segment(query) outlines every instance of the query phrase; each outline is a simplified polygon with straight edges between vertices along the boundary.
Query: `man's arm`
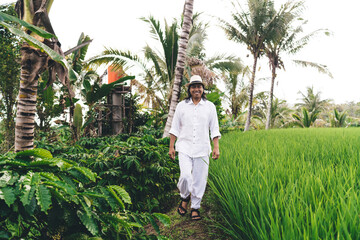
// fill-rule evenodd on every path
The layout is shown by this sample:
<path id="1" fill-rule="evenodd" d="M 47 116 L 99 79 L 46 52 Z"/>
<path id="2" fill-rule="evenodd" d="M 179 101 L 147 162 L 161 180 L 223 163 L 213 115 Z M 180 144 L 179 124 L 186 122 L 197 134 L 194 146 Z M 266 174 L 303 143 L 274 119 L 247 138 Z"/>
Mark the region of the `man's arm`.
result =
<path id="1" fill-rule="evenodd" d="M 213 141 L 213 145 L 214 145 L 212 153 L 212 158 L 214 159 L 218 159 L 219 157 L 219 138 L 218 136 L 214 138 Z"/>
<path id="2" fill-rule="evenodd" d="M 175 142 L 177 138 L 175 135 L 171 134 L 170 135 L 170 140 L 169 153 L 168 153 L 170 158 L 174 160 L 175 158 L 175 147 L 174 149 Z"/>

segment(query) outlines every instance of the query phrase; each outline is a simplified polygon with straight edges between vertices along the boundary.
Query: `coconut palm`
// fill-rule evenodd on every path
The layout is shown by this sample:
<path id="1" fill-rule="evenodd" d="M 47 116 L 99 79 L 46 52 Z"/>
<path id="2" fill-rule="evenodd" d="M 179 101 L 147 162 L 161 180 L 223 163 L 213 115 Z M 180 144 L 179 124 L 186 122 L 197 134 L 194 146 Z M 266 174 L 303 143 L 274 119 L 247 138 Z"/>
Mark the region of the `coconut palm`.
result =
<path id="1" fill-rule="evenodd" d="M 264 47 L 264 42 L 273 37 L 275 33 L 274 24 L 275 15 L 274 2 L 270 0 L 248 0 L 248 11 L 244 11 L 240 6 L 241 11 L 236 11 L 231 14 L 234 24 L 228 22 L 224 20 L 220 20 L 222 27 L 229 39 L 246 45 L 251 53 L 253 57 L 252 75 L 250 81 L 250 83 L 248 113 L 244 131 L 249 130 L 252 112 L 252 105 L 257 62 L 259 58 L 263 55 Z M 234 8 L 237 8 L 234 3 Z"/>
<path id="2" fill-rule="evenodd" d="M 235 59 L 231 61 L 225 61 L 217 62 L 211 65 L 211 68 L 220 70 L 222 78 L 225 84 L 225 87 L 228 92 L 225 96 L 228 100 L 230 104 L 231 114 L 236 119 L 240 113 L 244 110 L 248 101 L 248 88 L 244 83 L 244 77 L 249 76 L 249 72 L 250 72 L 249 68 L 244 66 L 240 60 L 241 59 Z"/>
<path id="3" fill-rule="evenodd" d="M 289 116 L 292 111 L 287 104 L 285 100 L 281 100 L 277 98 L 276 97 L 272 103 L 271 112 L 271 118 L 270 127 L 277 127 L 279 128 L 284 126 L 288 121 Z M 256 98 L 258 102 L 259 103 L 254 106 L 254 118 L 256 118 L 259 122 L 260 120 L 264 127 L 265 125 L 267 120 L 266 116 L 268 107 L 268 95 L 262 95 L 266 97 L 262 97 L 258 96 Z"/>
<path id="4" fill-rule="evenodd" d="M 265 51 L 266 55 L 269 60 L 269 64 L 272 74 L 271 81 L 270 94 L 267 113 L 266 129 L 269 129 L 271 124 L 271 108 L 273 100 L 274 83 L 277 75 L 276 72 L 277 69 L 285 69 L 284 64 L 280 55 L 284 53 L 294 54 L 301 50 L 305 46 L 306 46 L 312 37 L 321 32 L 329 33 L 321 29 L 315 31 L 299 39 L 297 36 L 303 32 L 303 25 L 307 23 L 299 17 L 302 9 L 303 9 L 303 2 L 294 2 L 290 1 L 282 5 L 276 16 L 276 21 L 277 29 L 275 37 L 265 42 Z M 315 67 L 319 72 L 327 74 L 332 77 L 326 66 L 312 62 L 297 60 L 293 60 L 296 64 L 308 67 Z M 300 22 L 300 26 L 294 27 L 295 22 Z"/>
<path id="5" fill-rule="evenodd" d="M 175 110 L 180 97 L 181 85 L 185 64 L 186 56 L 186 50 L 192 23 L 193 10 L 193 6 L 194 0 L 187 0 L 185 1 L 183 17 L 182 32 L 181 32 L 177 59 L 175 71 L 175 79 L 173 84 L 169 112 L 167 120 L 164 131 L 163 137 L 168 137 L 170 129 Z"/>
<path id="6" fill-rule="evenodd" d="M 315 93 L 313 87 L 307 87 L 306 92 L 306 94 L 302 93 L 301 91 L 299 92 L 302 96 L 301 101 L 303 101 L 294 105 L 300 108 L 305 108 L 309 111 L 307 112 L 319 112 L 323 111 L 331 100 L 329 99 L 321 99 L 321 92 L 319 92 Z"/>
<path id="7" fill-rule="evenodd" d="M 152 36 L 160 45 L 161 49 L 157 50 L 147 45 L 144 49 L 145 60 L 143 60 L 138 56 L 129 52 L 108 48 L 99 55 L 89 59 L 87 64 L 99 66 L 104 64 L 108 65 L 109 63 L 113 66 L 115 71 L 118 68 L 123 68 L 126 70 L 135 66 L 139 68 L 143 71 L 145 84 L 135 80 L 131 83 L 139 88 L 137 89 L 142 91 L 142 93 L 148 93 L 143 96 L 151 96 L 151 99 L 147 99 L 147 102 L 152 102 L 152 107 L 160 106 L 165 113 L 168 109 L 168 104 L 170 97 L 170 88 L 173 82 L 175 74 L 175 65 L 178 53 L 178 41 L 179 37 L 177 31 L 178 24 L 175 19 L 171 25 L 168 25 L 165 21 L 165 27 L 163 28 L 158 20 L 151 16 L 147 18 L 142 18 L 142 20 L 149 24 Z M 161 102 L 157 101 L 162 98 Z M 150 65 L 145 62 L 150 62 Z"/>

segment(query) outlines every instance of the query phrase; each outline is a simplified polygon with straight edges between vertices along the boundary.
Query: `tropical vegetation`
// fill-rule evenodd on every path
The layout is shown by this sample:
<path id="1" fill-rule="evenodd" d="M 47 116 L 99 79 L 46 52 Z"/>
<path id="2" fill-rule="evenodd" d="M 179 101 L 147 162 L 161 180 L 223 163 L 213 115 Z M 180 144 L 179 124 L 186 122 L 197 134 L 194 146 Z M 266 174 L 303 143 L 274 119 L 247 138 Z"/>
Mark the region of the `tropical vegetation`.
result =
<path id="1" fill-rule="evenodd" d="M 299 100 L 293 105 L 273 94 L 278 70 L 285 69 L 286 55 L 296 56 L 318 33 L 328 34 L 328 30 L 320 29 L 304 34 L 303 1 L 288 1 L 277 10 L 273 0 L 251 0 L 235 2 L 230 22 L 219 18 L 219 33 L 225 33 L 229 39 L 246 47 L 252 57 L 252 66 L 244 64 L 245 55 L 220 53 L 208 57 L 206 45 L 209 22 L 202 21 L 203 13 L 197 13 L 193 0 L 186 0 L 184 7 L 171 22 L 158 20 L 156 16 L 144 16 L 141 20 L 155 40 L 155 44 L 146 44 L 139 55 L 124 49 L 107 47 L 95 56 L 86 55 L 92 43 L 91 37 L 80 31 L 74 47 L 64 52 L 48 17 L 53 0 L 18 0 L 16 5 L 0 5 L 0 152 L 0 239 L 161 239 L 185 237 L 184 233 L 171 235 L 166 228 L 172 224 L 166 213 L 172 217 L 178 198 L 176 185 L 179 174 L 178 163 L 168 158 L 168 132 L 177 103 L 187 96 L 186 84 L 192 75 L 200 75 L 205 83 L 206 98 L 216 106 L 222 135 L 220 160 L 211 163 L 207 204 L 214 209 L 206 210 L 206 216 L 217 215 L 212 219 L 220 230 L 214 238 L 225 239 L 357 239 L 358 216 L 357 165 L 358 127 L 360 123 L 360 103 L 334 104 L 332 100 L 322 98 L 321 92 L 311 86 L 299 90 Z M 112 98 L 116 91 L 121 92 L 122 132 L 114 131 L 112 115 L 116 115 Z M 271 86 L 269 91 L 259 91 L 266 81 L 258 77 L 257 70 L 261 57 L 269 62 L 268 78 Z M 298 65 L 315 68 L 331 78 L 331 73 L 325 65 L 306 61 L 294 60 Z M 104 66 L 119 74 L 113 83 L 105 83 L 104 79 L 109 70 L 103 73 Z M 174 218 L 180 223 L 187 221 Z M 139 70 L 140 74 L 129 74 Z M 209 233 L 204 239 L 212 238 Z"/>

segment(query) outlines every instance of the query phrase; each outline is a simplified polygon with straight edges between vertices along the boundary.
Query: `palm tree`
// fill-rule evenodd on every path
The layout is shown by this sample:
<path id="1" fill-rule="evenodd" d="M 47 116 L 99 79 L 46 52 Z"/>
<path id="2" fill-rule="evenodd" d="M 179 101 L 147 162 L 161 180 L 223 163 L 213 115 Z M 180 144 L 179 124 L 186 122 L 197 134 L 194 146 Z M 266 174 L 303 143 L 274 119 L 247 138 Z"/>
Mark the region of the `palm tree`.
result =
<path id="1" fill-rule="evenodd" d="M 288 120 L 290 114 L 292 110 L 290 109 L 285 100 L 281 100 L 277 98 L 276 97 L 272 103 L 271 112 L 271 118 L 270 127 L 277 127 L 279 128 L 284 126 Z M 265 97 L 260 97 L 261 95 L 254 99 L 258 99 L 259 103 L 254 106 L 254 118 L 258 119 L 265 126 L 267 120 L 266 116 L 267 114 L 268 105 L 267 101 L 269 96 L 265 94 Z"/>
<path id="2" fill-rule="evenodd" d="M 190 30 L 191 30 L 193 13 L 193 6 L 194 0 L 187 0 L 185 1 L 183 17 L 182 32 L 181 32 L 177 59 L 175 71 L 175 79 L 173 84 L 169 112 L 167 120 L 164 131 L 163 137 L 169 136 L 169 132 L 171 127 L 172 120 L 175 112 L 176 107 L 178 103 L 180 95 L 181 85 L 185 64 L 186 58 L 186 50 L 188 42 Z"/>
<path id="3" fill-rule="evenodd" d="M 293 2 L 289 1 L 282 6 L 276 17 L 276 29 L 277 29 L 275 37 L 265 42 L 265 51 L 266 55 L 269 60 L 269 64 L 272 74 L 271 81 L 270 94 L 267 113 L 266 129 L 270 129 L 271 117 L 271 108 L 273 100 L 274 83 L 277 75 L 276 72 L 276 68 L 285 69 L 284 64 L 280 56 L 284 52 L 294 54 L 301 50 L 309 41 L 316 34 L 324 31 L 321 29 L 317 30 L 299 39 L 298 40 L 298 35 L 304 31 L 302 27 L 306 22 L 299 17 L 303 6 L 303 2 Z M 305 61 L 295 60 L 294 62 L 299 65 L 314 67 L 321 73 L 325 73 L 332 77 L 326 66 L 319 64 Z M 295 21 L 300 21 L 300 25 L 294 28 L 293 26 Z"/>
<path id="4" fill-rule="evenodd" d="M 331 128 L 332 127 L 342 127 L 346 126 L 346 121 L 347 115 L 346 111 L 341 113 L 342 112 L 337 111 L 337 109 L 334 109 L 333 114 L 330 119 Z"/>
<path id="5" fill-rule="evenodd" d="M 149 24 L 152 37 L 160 43 L 161 50 L 159 51 L 147 45 L 144 49 L 145 60 L 150 62 L 151 66 L 144 61 L 140 57 L 129 52 L 121 51 L 114 49 L 106 49 L 103 53 L 88 60 L 88 64 L 99 66 L 103 64 L 111 64 L 115 69 L 124 67 L 124 70 L 135 66 L 140 67 L 144 74 L 145 83 L 141 83 L 133 79 L 132 84 L 138 87 L 138 90 L 142 90 L 142 92 L 147 99 L 146 102 L 152 102 L 152 107 L 156 106 L 161 108 L 164 113 L 168 111 L 168 105 L 171 94 L 170 88 L 174 80 L 175 72 L 175 64 L 177 60 L 178 52 L 178 41 L 179 37 L 177 31 L 178 25 L 175 19 L 171 25 L 166 24 L 164 28 L 161 27 L 160 22 L 150 15 L 148 18 L 142 18 L 142 20 Z M 162 99 L 162 101 L 157 100 Z"/>
<path id="6" fill-rule="evenodd" d="M 65 59 L 59 43 L 54 33 L 48 16 L 53 0 L 18 0 L 15 7 L 20 19 L 11 16 L 4 13 L 0 12 L 0 24 L 5 27 L 13 33 L 25 40 L 22 46 L 21 53 L 20 90 L 19 89 L 15 134 L 15 151 L 21 151 L 33 148 L 34 133 L 36 106 L 38 79 L 41 73 L 47 69 L 49 70 L 49 76 L 48 85 L 50 85 L 58 78 L 67 89 L 69 101 L 72 101 L 74 94 L 70 85 L 70 79 L 76 78 L 76 74 Z M 24 27 L 24 31 L 15 28 L 4 21 L 10 21 L 18 23 Z M 78 46 L 67 51 L 68 54 L 82 47 Z"/>
<path id="7" fill-rule="evenodd" d="M 320 112 L 324 110 L 329 102 L 332 100 L 328 99 L 321 99 L 321 92 L 319 92 L 315 93 L 313 87 L 307 87 L 307 91 L 306 94 L 299 92 L 302 96 L 301 100 L 303 101 L 300 103 L 295 104 L 295 106 L 302 108 L 306 108 L 308 111 L 309 112 Z"/>
<path id="8" fill-rule="evenodd" d="M 316 111 L 313 111 L 309 112 L 304 106 L 301 110 L 302 114 L 296 114 L 298 113 L 292 114 L 292 117 L 295 119 L 290 124 L 304 128 L 308 128 L 312 126 L 316 119 L 317 119 L 320 112 Z"/>
<path id="9" fill-rule="evenodd" d="M 252 111 L 252 106 L 254 86 L 255 77 L 256 73 L 257 61 L 262 55 L 264 51 L 264 42 L 272 38 L 276 31 L 274 29 L 275 10 L 273 1 L 269 0 L 248 0 L 248 11 L 246 12 L 242 10 L 235 12 L 231 15 L 235 25 L 232 24 L 224 20 L 220 20 L 222 27 L 230 40 L 234 40 L 236 42 L 243 43 L 247 46 L 253 57 L 252 75 L 250 81 L 250 83 L 248 113 L 244 131 L 249 130 L 250 126 Z"/>
<path id="10" fill-rule="evenodd" d="M 35 119 L 38 79 L 40 74 L 49 66 L 49 74 L 52 79 L 50 82 L 56 78 L 55 74 L 57 74 L 64 84 L 68 84 L 67 69 L 59 63 L 52 60 L 46 52 L 39 48 L 31 46 L 29 43 L 25 42 L 22 46 L 21 55 L 21 62 L 20 85 L 17 110 L 15 136 L 15 151 L 27 150 L 33 148 L 34 130 L 34 123 Z M 18 0 L 16 4 L 16 8 L 19 18 L 23 20 L 27 23 L 32 24 L 45 30 L 53 35 L 50 39 L 45 39 L 35 32 L 31 30 L 26 30 L 33 38 L 53 50 L 61 56 L 64 56 L 59 43 L 55 35 L 48 16 L 53 0 Z"/>
<path id="11" fill-rule="evenodd" d="M 232 116 L 236 119 L 241 112 L 243 112 L 243 107 L 245 107 L 248 101 L 248 87 L 245 86 L 244 81 L 244 76 L 248 76 L 250 71 L 248 67 L 243 65 L 240 59 L 235 59 L 231 61 L 225 61 L 217 62 L 211 65 L 211 69 L 217 69 L 221 71 L 221 76 L 225 83 L 225 87 L 228 91 L 228 94 L 224 96 L 229 100 L 231 112 Z"/>

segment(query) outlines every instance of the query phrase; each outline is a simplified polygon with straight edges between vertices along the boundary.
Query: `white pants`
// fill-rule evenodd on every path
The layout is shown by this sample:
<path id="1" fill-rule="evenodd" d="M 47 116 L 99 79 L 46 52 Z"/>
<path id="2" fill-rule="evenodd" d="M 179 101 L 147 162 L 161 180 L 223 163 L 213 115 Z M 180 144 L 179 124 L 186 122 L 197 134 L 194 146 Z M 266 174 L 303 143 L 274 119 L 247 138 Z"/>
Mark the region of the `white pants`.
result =
<path id="1" fill-rule="evenodd" d="M 191 193 L 191 208 L 195 209 L 199 209 L 200 207 L 201 200 L 204 194 L 206 186 L 208 173 L 209 163 L 209 157 L 205 156 L 196 158 L 192 158 L 185 154 L 179 152 L 179 156 L 180 176 L 177 186 L 180 191 L 180 196 L 183 198 L 187 198 Z"/>

